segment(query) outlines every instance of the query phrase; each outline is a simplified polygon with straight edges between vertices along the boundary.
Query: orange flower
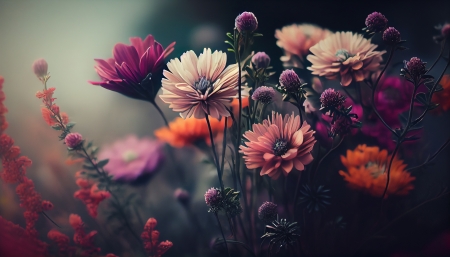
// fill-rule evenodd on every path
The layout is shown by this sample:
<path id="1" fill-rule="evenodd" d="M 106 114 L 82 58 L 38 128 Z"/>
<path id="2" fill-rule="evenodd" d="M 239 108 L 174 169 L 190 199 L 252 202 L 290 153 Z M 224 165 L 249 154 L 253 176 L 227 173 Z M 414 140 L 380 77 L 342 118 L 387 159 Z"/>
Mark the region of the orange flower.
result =
<path id="1" fill-rule="evenodd" d="M 449 74 L 445 74 L 442 78 L 440 82 L 440 84 L 443 88 L 443 90 L 438 92 L 434 93 L 432 99 L 432 103 L 436 103 L 440 105 L 434 110 L 437 112 L 441 112 L 450 110 L 450 100 L 449 102 L 450 96 L 450 76 Z"/>
<path id="2" fill-rule="evenodd" d="M 162 141 L 166 142 L 174 147 L 178 147 L 179 148 L 191 145 L 199 141 L 203 141 L 210 145 L 209 130 L 205 119 L 189 118 L 185 119 L 178 117 L 173 121 L 169 123 L 169 128 L 165 127 L 159 129 L 155 131 L 155 136 Z M 215 136 L 223 132 L 225 118 L 220 121 L 214 118 L 210 117 L 210 122 L 213 134 Z M 232 124 L 230 117 L 227 122 L 227 125 L 229 128 Z"/>
<path id="3" fill-rule="evenodd" d="M 348 172 L 340 171 L 338 172 L 348 182 L 348 186 L 353 189 L 362 191 L 378 197 L 382 195 L 385 188 L 387 176 L 387 170 L 391 157 L 385 149 L 380 151 L 379 147 L 369 147 L 365 145 L 358 145 L 355 151 L 347 150 L 347 156 L 341 156 L 341 160 L 344 166 L 347 168 Z M 416 178 L 404 170 L 406 166 L 403 161 L 395 157 L 392 164 L 390 172 L 390 181 L 385 198 L 389 195 L 406 195 L 415 187 L 410 183 Z"/>

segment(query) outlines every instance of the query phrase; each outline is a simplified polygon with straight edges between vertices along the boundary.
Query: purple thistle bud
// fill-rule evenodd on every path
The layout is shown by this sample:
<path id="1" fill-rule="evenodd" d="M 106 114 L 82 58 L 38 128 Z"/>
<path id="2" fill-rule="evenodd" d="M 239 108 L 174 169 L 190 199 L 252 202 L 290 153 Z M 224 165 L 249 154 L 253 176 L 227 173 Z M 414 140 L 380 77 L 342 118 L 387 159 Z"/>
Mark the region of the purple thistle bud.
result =
<path id="1" fill-rule="evenodd" d="M 253 63 L 255 68 L 257 69 L 266 68 L 269 66 L 270 62 L 270 57 L 264 52 L 257 52 L 252 58 L 252 63 Z"/>
<path id="2" fill-rule="evenodd" d="M 221 193 L 219 189 L 215 188 L 210 188 L 205 194 L 205 201 L 207 205 L 213 209 L 220 208 L 221 203 L 222 199 Z"/>
<path id="3" fill-rule="evenodd" d="M 276 219 L 277 217 L 278 212 L 277 211 L 277 205 L 272 202 L 268 202 L 266 201 L 259 207 L 258 212 L 258 217 L 262 220 L 268 223 Z"/>
<path id="4" fill-rule="evenodd" d="M 401 40 L 401 36 L 399 31 L 393 27 L 388 27 L 384 32 L 382 36 L 384 43 L 388 45 L 393 45 L 398 44 Z"/>
<path id="5" fill-rule="evenodd" d="M 298 75 L 291 69 L 292 70 L 287 70 L 283 71 L 279 78 L 279 81 L 281 85 L 281 88 L 288 92 L 297 92 L 300 88 L 302 84 L 302 82 Z"/>
<path id="6" fill-rule="evenodd" d="M 83 139 L 81 134 L 77 133 L 70 133 L 66 135 L 65 140 L 66 145 L 70 148 L 75 148 L 80 145 Z"/>
<path id="7" fill-rule="evenodd" d="M 444 25 L 441 30 L 441 33 L 444 38 L 450 38 L 450 24 L 448 23 L 444 24 Z"/>
<path id="8" fill-rule="evenodd" d="M 388 21 L 384 15 L 378 12 L 374 12 L 370 14 L 369 14 L 366 19 L 365 24 L 368 30 L 375 33 L 382 32 L 387 26 Z"/>
<path id="9" fill-rule="evenodd" d="M 321 105 L 321 109 L 327 109 L 325 110 L 334 109 L 338 109 L 345 101 L 346 97 L 342 95 L 339 91 L 335 91 L 334 89 L 330 88 L 328 89 L 327 89 L 321 94 L 320 99 Z"/>
<path id="10" fill-rule="evenodd" d="M 341 116 L 337 118 L 331 126 L 330 131 L 330 136 L 333 137 L 337 135 L 343 136 L 348 134 L 351 130 L 352 121 L 350 117 L 345 116 Z"/>
<path id="11" fill-rule="evenodd" d="M 235 26 L 239 32 L 252 32 L 256 30 L 258 26 L 258 22 L 255 16 L 252 12 L 244 12 L 242 13 L 236 17 L 235 22 Z"/>
<path id="12" fill-rule="evenodd" d="M 268 103 L 272 102 L 275 96 L 275 91 L 273 88 L 265 86 L 261 86 L 256 89 L 252 95 L 252 99 L 255 101 L 259 101 L 264 104 L 268 104 Z"/>
<path id="13" fill-rule="evenodd" d="M 411 61 L 405 61 L 405 67 L 408 71 L 412 79 L 416 82 L 420 81 L 421 77 L 426 73 L 426 62 L 423 62 L 420 58 L 414 57 L 413 57 L 409 60 Z"/>
<path id="14" fill-rule="evenodd" d="M 33 70 L 36 76 L 41 79 L 48 75 L 48 64 L 45 59 L 39 59 L 35 61 L 32 66 L 33 68 Z"/>

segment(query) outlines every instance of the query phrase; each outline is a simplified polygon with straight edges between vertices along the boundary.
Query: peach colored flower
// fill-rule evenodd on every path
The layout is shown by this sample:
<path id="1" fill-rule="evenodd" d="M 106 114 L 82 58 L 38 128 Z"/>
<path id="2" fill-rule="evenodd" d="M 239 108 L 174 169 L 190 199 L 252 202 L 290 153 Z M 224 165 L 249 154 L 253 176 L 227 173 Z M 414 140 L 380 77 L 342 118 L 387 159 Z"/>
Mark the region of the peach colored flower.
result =
<path id="1" fill-rule="evenodd" d="M 283 173 L 286 177 L 294 167 L 300 171 L 304 170 L 306 165 L 310 163 L 313 159 L 311 151 L 316 141 L 313 135 L 315 131 L 310 130 L 310 125 L 305 122 L 301 125 L 299 116 L 293 114 L 287 115 L 283 118 L 281 114 L 272 112 L 272 119 L 265 119 L 262 124 L 253 124 L 253 131 L 248 131 L 243 135 L 249 141 L 245 142 L 245 146 L 240 146 L 240 152 L 244 154 L 244 157 L 247 168 L 252 169 L 262 167 L 260 175 L 267 175 L 273 179 L 276 179 Z"/>
<path id="2" fill-rule="evenodd" d="M 358 145 L 354 151 L 348 150 L 346 156 L 341 156 L 341 160 L 343 164 L 347 169 L 347 172 L 339 171 L 339 174 L 348 182 L 348 186 L 353 189 L 362 191 L 378 197 L 382 195 L 385 188 L 387 177 L 387 170 L 391 157 L 386 149 L 380 151 L 379 147 L 369 147 L 365 145 Z M 395 157 L 392 164 L 390 172 L 390 181 L 385 198 L 389 195 L 406 195 L 415 187 L 410 183 L 415 179 L 409 172 L 405 171 L 406 166 L 400 158 Z"/>
<path id="3" fill-rule="evenodd" d="M 287 26 L 283 27 L 280 31 L 278 28 L 275 32 L 275 36 L 278 40 L 277 45 L 285 51 L 285 55 L 280 58 L 283 63 L 284 67 L 292 67 L 303 68 L 304 57 L 309 53 L 309 49 L 320 41 L 328 37 L 332 32 L 328 30 L 315 25 L 309 24 L 294 24 Z"/>
<path id="4" fill-rule="evenodd" d="M 180 115 L 184 118 L 194 117 L 200 119 L 205 117 L 205 113 L 217 119 L 222 116 L 226 117 L 230 115 L 226 108 L 230 106 L 231 102 L 238 94 L 237 79 L 238 81 L 238 67 L 236 63 L 225 68 L 227 59 L 226 54 L 220 51 L 213 51 L 205 48 L 202 54 L 197 57 L 193 51 L 189 51 L 183 54 L 180 59 L 176 58 L 171 60 L 167 65 L 169 70 L 164 70 L 163 74 L 165 77 L 162 81 L 162 86 L 163 94 L 159 97 L 172 108 L 176 112 L 180 112 Z"/>
<path id="5" fill-rule="evenodd" d="M 312 71 L 313 75 L 325 76 L 328 79 L 339 79 L 342 86 L 348 86 L 353 80 L 359 82 L 369 77 L 371 72 L 375 72 L 379 69 L 382 56 L 386 51 L 373 51 L 378 45 L 372 44 L 370 40 L 366 39 L 360 34 L 355 34 L 351 32 L 337 32 L 331 35 L 317 44 L 310 48 L 311 54 L 306 57 L 313 65 L 307 68 Z"/>
<path id="6" fill-rule="evenodd" d="M 435 103 L 439 104 L 439 105 L 435 110 L 437 113 L 446 111 L 450 110 L 450 100 L 449 102 L 450 96 L 450 76 L 449 74 L 445 74 L 442 78 L 439 84 L 442 86 L 443 90 L 438 92 L 433 93 L 432 102 Z"/>

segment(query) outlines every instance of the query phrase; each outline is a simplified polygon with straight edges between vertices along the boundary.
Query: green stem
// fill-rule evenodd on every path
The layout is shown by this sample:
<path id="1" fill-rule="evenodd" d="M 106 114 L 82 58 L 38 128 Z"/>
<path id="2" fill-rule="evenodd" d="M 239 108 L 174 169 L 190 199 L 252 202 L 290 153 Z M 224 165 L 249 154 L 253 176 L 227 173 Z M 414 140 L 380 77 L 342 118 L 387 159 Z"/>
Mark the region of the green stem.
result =
<path id="1" fill-rule="evenodd" d="M 220 221 L 216 212 L 214 213 L 218 223 L 223 239 L 225 243 L 225 247 L 228 255 L 230 257 L 230 255 L 226 239 L 221 225 Z"/>

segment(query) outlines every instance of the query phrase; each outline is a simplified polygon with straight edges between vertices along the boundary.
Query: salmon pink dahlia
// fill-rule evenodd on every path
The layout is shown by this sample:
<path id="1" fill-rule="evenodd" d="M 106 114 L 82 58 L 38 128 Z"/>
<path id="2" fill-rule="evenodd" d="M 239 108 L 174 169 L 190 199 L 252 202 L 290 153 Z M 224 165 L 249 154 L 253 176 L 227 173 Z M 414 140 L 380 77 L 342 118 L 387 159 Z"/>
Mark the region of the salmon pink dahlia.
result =
<path id="1" fill-rule="evenodd" d="M 176 58 L 171 60 L 167 65 L 169 70 L 164 70 L 163 74 L 165 77 L 162 81 L 162 86 L 163 94 L 159 96 L 164 102 L 170 104 L 169 107 L 180 114 L 184 119 L 193 116 L 198 119 L 205 118 L 205 113 L 217 119 L 222 116 L 226 117 L 230 115 L 227 109 L 230 105 L 232 100 L 238 96 L 238 67 L 236 63 L 225 68 L 227 58 L 226 53 L 219 51 L 213 51 L 205 48 L 202 54 L 197 57 L 193 51 L 189 51 L 183 54 L 180 59 Z"/>
<path id="2" fill-rule="evenodd" d="M 313 65 L 307 69 L 311 70 L 313 75 L 325 76 L 328 79 L 339 79 L 342 86 L 348 86 L 353 80 L 358 82 L 362 81 L 369 76 L 371 72 L 376 72 L 379 68 L 382 56 L 386 51 L 374 51 L 377 45 L 371 44 L 371 40 L 365 39 L 362 35 L 349 32 L 337 32 L 316 44 L 310 48 L 311 54 L 306 57 Z"/>
<path id="3" fill-rule="evenodd" d="M 284 120 L 281 114 L 272 112 L 272 119 L 265 119 L 262 124 L 253 124 L 253 131 L 248 131 L 243 135 L 249 141 L 245 142 L 245 146 L 240 146 L 241 151 L 244 155 L 244 157 L 247 168 L 252 169 L 262 167 L 260 175 L 267 175 L 273 179 L 276 179 L 283 173 L 286 177 L 294 167 L 300 171 L 304 170 L 306 165 L 312 162 L 313 158 L 311 152 L 316 140 L 313 135 L 315 132 L 310 129 L 310 125 L 305 122 L 301 126 L 299 115 L 285 115 Z"/>

